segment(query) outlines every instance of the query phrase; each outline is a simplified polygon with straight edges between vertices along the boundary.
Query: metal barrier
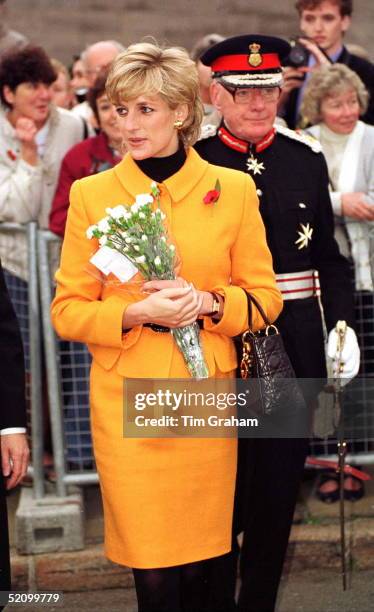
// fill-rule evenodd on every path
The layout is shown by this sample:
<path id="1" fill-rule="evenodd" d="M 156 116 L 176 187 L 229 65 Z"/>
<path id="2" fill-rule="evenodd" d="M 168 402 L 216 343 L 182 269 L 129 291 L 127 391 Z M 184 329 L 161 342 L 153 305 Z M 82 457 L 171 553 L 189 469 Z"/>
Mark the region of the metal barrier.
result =
<path id="1" fill-rule="evenodd" d="M 38 499 L 44 497 L 43 458 L 43 421 L 42 398 L 42 369 L 41 346 L 40 313 L 40 306 L 38 294 L 37 235 L 37 223 L 30 223 L 26 225 L 21 225 L 13 223 L 0 223 L 0 235 L 19 234 L 27 239 L 28 265 L 28 283 L 10 273 L 4 267 L 4 274 L 8 289 L 19 323 L 24 346 L 26 377 L 26 396 L 29 408 L 28 413 L 28 419 L 31 430 L 31 454 L 32 466 L 30 471 L 33 476 L 33 487 L 34 497 Z"/>
<path id="2" fill-rule="evenodd" d="M 53 277 L 57 252 L 61 244 L 60 238 L 48 231 L 38 230 L 38 250 L 41 306 L 47 370 L 49 402 L 56 477 L 56 489 L 59 496 L 66 495 L 66 484 L 90 484 L 99 482 L 95 471 L 89 422 L 89 378 L 90 358 L 87 348 L 82 344 L 58 340 L 51 324 L 50 315 L 50 306 L 53 296 Z"/>
<path id="3" fill-rule="evenodd" d="M 42 367 L 42 351 L 44 350 L 56 481 L 56 491 L 59 496 L 65 496 L 67 484 L 85 485 L 99 482 L 95 471 L 89 422 L 89 410 L 88 401 L 90 357 L 85 345 L 58 340 L 53 330 L 50 319 L 50 306 L 54 293 L 53 276 L 61 243 L 60 238 L 48 231 L 37 230 L 35 222 L 25 226 L 15 224 L 0 224 L 0 232 L 27 232 L 28 246 L 29 280 L 17 287 L 9 283 L 10 294 L 19 318 L 26 349 L 27 389 L 31 407 L 32 457 L 35 497 L 39 498 L 44 495 L 43 464 Z M 346 392 L 348 411 L 346 440 L 354 452 L 348 454 L 347 461 L 353 464 L 374 464 L 374 373 L 351 383 Z M 358 315 L 358 329 L 365 334 L 366 342 L 364 362 L 373 373 L 374 347 L 374 295 L 357 295 L 356 311 Z M 311 440 L 311 453 L 324 458 L 336 458 L 336 443 L 332 437 L 325 440 Z M 372 315 L 367 316 L 368 309 Z"/>

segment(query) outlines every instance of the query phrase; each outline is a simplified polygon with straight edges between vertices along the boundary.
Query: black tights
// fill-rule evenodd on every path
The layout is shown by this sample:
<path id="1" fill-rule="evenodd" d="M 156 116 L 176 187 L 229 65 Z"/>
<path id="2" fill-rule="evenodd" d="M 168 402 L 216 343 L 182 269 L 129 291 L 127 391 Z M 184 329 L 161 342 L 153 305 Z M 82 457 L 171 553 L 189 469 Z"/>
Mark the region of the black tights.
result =
<path id="1" fill-rule="evenodd" d="M 214 579 L 216 564 L 227 555 L 212 559 L 168 568 L 146 569 L 133 569 L 139 612 L 230 612 L 235 609 L 234 601 L 230 600 L 231 594 L 223 583 L 220 587 Z"/>

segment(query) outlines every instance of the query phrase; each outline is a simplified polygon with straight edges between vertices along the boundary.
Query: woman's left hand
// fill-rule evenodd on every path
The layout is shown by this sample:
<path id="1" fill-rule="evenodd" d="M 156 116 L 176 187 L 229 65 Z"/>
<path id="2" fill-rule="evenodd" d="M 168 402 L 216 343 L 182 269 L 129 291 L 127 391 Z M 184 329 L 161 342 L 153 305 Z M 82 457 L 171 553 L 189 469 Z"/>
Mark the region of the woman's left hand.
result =
<path id="1" fill-rule="evenodd" d="M 143 290 L 148 293 L 152 293 L 152 292 L 167 288 L 180 288 L 186 287 L 192 285 L 181 277 L 177 277 L 176 279 L 172 280 L 155 280 L 146 282 L 143 286 Z M 198 316 L 206 315 L 212 312 L 213 302 L 213 298 L 212 293 L 205 291 L 200 291 L 194 288 L 194 289 L 199 299 L 201 305 L 199 311 Z"/>

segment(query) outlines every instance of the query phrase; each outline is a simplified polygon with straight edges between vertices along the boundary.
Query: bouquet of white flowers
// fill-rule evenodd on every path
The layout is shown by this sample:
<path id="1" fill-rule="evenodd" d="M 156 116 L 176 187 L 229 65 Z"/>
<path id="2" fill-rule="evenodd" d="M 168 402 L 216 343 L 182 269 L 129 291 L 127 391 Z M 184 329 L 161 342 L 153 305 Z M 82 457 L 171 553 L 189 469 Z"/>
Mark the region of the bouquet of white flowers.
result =
<path id="1" fill-rule="evenodd" d="M 172 280 L 176 278 L 175 270 L 176 260 L 176 247 L 169 241 L 164 221 L 166 216 L 160 208 L 159 197 L 160 193 L 156 183 L 151 183 L 151 194 L 141 194 L 136 196 L 136 201 L 131 206 L 119 205 L 113 208 L 106 208 L 107 216 L 102 219 L 95 225 L 89 227 L 86 234 L 89 239 L 97 238 L 101 247 L 109 247 L 127 258 L 136 268 L 146 280 Z M 199 325 L 195 322 L 194 324 L 179 328 L 170 329 L 184 357 L 188 370 L 193 378 L 207 378 L 209 374 L 203 355 L 199 339 Z"/>

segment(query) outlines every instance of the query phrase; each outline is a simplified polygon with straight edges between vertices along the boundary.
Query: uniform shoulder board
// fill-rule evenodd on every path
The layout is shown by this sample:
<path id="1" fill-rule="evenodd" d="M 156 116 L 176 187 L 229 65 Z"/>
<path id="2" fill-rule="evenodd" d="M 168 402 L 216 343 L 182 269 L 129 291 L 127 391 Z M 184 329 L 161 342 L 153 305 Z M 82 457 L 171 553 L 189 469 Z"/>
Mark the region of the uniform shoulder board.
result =
<path id="1" fill-rule="evenodd" d="M 200 135 L 198 140 L 201 140 L 209 138 L 216 135 L 219 126 L 211 124 L 206 124 L 201 127 L 201 130 Z"/>
<path id="2" fill-rule="evenodd" d="M 319 141 L 312 136 L 308 134 L 290 129 L 290 128 L 277 124 L 276 127 L 276 131 L 281 134 L 289 138 L 297 141 L 306 145 L 311 148 L 313 152 L 318 153 L 322 152 L 322 147 Z"/>

